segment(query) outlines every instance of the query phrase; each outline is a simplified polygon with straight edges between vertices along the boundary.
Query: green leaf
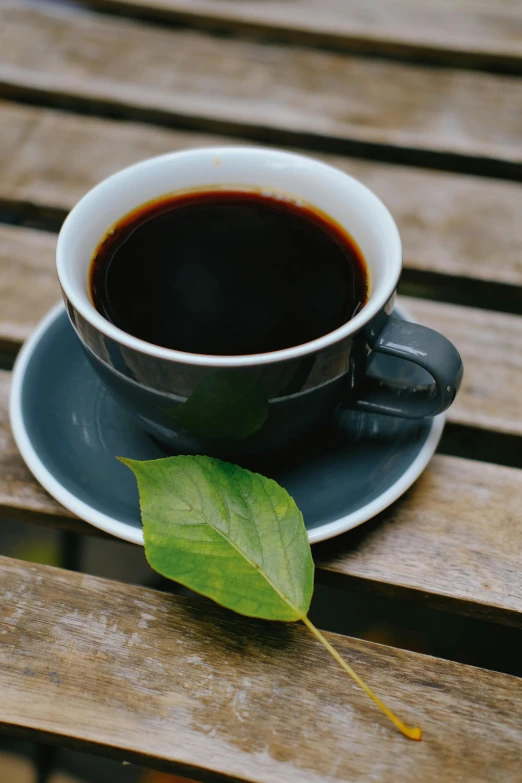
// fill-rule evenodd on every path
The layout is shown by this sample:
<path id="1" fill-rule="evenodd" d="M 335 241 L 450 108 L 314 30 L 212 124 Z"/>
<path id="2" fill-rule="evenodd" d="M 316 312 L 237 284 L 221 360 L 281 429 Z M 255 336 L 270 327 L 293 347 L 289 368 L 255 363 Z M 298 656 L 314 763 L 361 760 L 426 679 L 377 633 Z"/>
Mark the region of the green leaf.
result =
<path id="1" fill-rule="evenodd" d="M 301 513 L 288 493 L 274 481 L 229 463 L 203 456 L 180 456 L 150 461 L 121 460 L 135 473 L 139 490 L 146 554 L 149 564 L 159 573 L 192 589 L 241 614 L 271 620 L 296 621 L 307 615 L 313 590 L 313 564 L 308 538 Z"/>
<path id="2" fill-rule="evenodd" d="M 241 614 L 270 620 L 293 621 L 301 620 L 345 671 L 352 677 L 397 728 L 409 739 L 421 740 L 421 728 L 407 725 L 380 700 L 307 617 L 313 589 L 313 561 L 302 516 L 293 499 L 274 481 L 229 463 L 203 456 L 180 456 L 143 462 L 120 458 L 135 474 L 138 484 L 147 560 L 157 572 L 190 588 Z"/>
<path id="3" fill-rule="evenodd" d="M 268 416 L 268 403 L 266 394 L 256 379 L 242 371 L 221 370 L 205 378 L 194 391 L 189 398 L 170 414 L 174 418 L 194 434 L 212 441 L 235 442 L 244 440 L 252 435 L 262 427 Z"/>

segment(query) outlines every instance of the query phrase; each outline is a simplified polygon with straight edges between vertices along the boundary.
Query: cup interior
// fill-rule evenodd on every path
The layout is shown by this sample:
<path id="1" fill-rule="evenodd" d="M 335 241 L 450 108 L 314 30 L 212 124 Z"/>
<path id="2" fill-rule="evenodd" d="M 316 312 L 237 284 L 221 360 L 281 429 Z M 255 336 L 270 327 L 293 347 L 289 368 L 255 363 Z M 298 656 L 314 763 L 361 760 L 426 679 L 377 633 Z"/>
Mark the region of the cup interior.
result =
<path id="1" fill-rule="evenodd" d="M 101 331 L 148 353 L 169 353 L 169 349 L 152 346 L 123 332 L 100 315 L 92 304 L 89 289 L 89 271 L 93 255 L 101 239 L 117 221 L 141 205 L 169 194 L 184 191 L 221 188 L 253 190 L 315 207 L 339 224 L 356 242 L 364 257 L 369 275 L 369 298 L 361 312 L 333 333 L 332 341 L 357 329 L 374 316 L 386 303 L 396 287 L 401 267 L 401 244 L 396 225 L 383 203 L 363 184 L 341 171 L 308 157 L 264 148 L 225 147 L 190 150 L 166 155 L 144 161 L 121 171 L 99 184 L 78 202 L 65 221 L 58 240 L 57 257 L 58 276 L 66 298 L 90 323 Z"/>

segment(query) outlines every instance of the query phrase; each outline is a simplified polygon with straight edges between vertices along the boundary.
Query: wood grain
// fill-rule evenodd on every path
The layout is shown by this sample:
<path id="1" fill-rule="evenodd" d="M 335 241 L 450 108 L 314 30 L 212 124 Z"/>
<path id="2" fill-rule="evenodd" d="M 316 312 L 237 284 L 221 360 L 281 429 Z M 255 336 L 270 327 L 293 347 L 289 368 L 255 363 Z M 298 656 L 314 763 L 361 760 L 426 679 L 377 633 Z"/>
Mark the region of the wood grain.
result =
<path id="1" fill-rule="evenodd" d="M 520 250 L 522 243 L 522 189 L 515 183 L 393 165 L 366 162 L 346 157 L 322 155 L 323 160 L 358 178 L 375 191 L 389 207 L 398 223 L 402 235 L 405 268 L 468 279 L 522 286 L 522 261 Z M 58 225 L 63 216 L 88 189 L 117 170 L 147 157 L 185 148 L 234 142 L 231 138 L 160 129 L 131 122 L 117 122 L 18 105 L 0 101 L 0 170 L 0 205 L 22 219 L 45 221 L 51 215 L 50 223 Z M 23 263 L 16 249 L 7 248 Z"/>
<path id="2" fill-rule="evenodd" d="M 0 648 L 0 722 L 4 728 L 29 737 L 43 731 L 46 739 L 182 772 L 198 779 L 231 779 L 259 783 L 312 783 L 354 780 L 366 783 L 399 779 L 405 783 L 438 783 L 442 780 L 515 783 L 519 780 L 522 713 L 522 681 L 514 677 L 331 634 L 329 638 L 389 705 L 411 722 L 419 722 L 425 731 L 423 743 L 407 743 L 302 626 L 255 622 L 231 614 L 206 601 L 190 600 L 88 576 L 2 558 L 0 562 L 0 587 L 7 600 L 0 621 L 2 644 Z"/>
<path id="3" fill-rule="evenodd" d="M 403 302 L 416 320 L 442 332 L 454 342 L 463 356 L 465 371 L 463 385 L 456 401 L 449 412 L 449 420 L 456 423 L 510 435 L 522 435 L 522 399 L 518 391 L 522 386 L 522 357 L 519 348 L 522 343 L 522 318 L 518 316 L 450 305 L 418 299 L 403 297 Z M 0 345 L 6 350 L 14 351 L 53 303 L 60 298 L 54 267 L 52 235 L 27 229 L 4 226 L 0 228 L 0 269 L 2 282 L 0 286 Z"/>
<path id="4" fill-rule="evenodd" d="M 519 3 L 508 0 L 488 0 L 479 3 L 466 0 L 454 0 L 429 4 L 405 0 L 330 0 L 326 3 L 316 0 L 250 0 L 244 3 L 233 0 L 83 0 L 83 4 L 101 9 L 133 14 L 137 17 L 179 22 L 211 29 L 222 28 L 240 33 L 274 36 L 289 41 L 340 47 L 364 52 L 426 58 L 437 62 L 454 63 L 470 66 L 520 68 L 522 57 L 522 9 Z"/>
<path id="5" fill-rule="evenodd" d="M 265 137 L 322 139 L 399 149 L 413 156 L 420 153 L 473 158 L 478 170 L 484 161 L 498 164 L 498 170 L 520 176 L 522 145 L 522 92 L 513 78 L 461 70 L 431 69 L 319 51 L 210 36 L 188 31 L 166 30 L 50 3 L 35 6 L 20 0 L 0 0 L 0 83 L 2 92 L 88 108 L 93 106 L 124 114 L 145 113 L 149 118 L 235 132 L 262 131 Z"/>
<path id="6" fill-rule="evenodd" d="M 0 224 L 0 351 L 15 351 L 29 335 L 40 318 L 60 297 L 59 288 L 54 268 L 56 238 L 54 234 L 33 230 L 21 230 Z"/>
<path id="7" fill-rule="evenodd" d="M 475 615 L 522 628 L 522 486 L 520 470 L 449 457 L 437 456 L 422 477 L 403 499 L 373 521 L 350 533 L 313 548 L 321 578 L 344 583 L 351 581 L 362 589 L 396 595 L 460 613 Z M 97 530 L 75 519 L 43 490 L 25 467 L 10 434 L 7 418 L 8 373 L 0 372 L 0 511 L 4 516 L 82 533 L 99 534 Z"/>
<path id="8" fill-rule="evenodd" d="M 403 297 L 402 301 L 416 320 L 445 334 L 458 348 L 463 358 L 465 368 L 462 388 L 448 414 L 449 421 L 508 434 L 522 435 L 522 398 L 519 391 L 522 387 L 522 317 L 412 298 Z"/>
<path id="9" fill-rule="evenodd" d="M 405 496 L 377 518 L 342 536 L 313 547 L 319 578 L 342 585 L 351 584 L 362 589 L 425 603 L 431 606 L 522 627 L 522 474 L 520 470 L 469 460 L 437 455 L 422 476 Z"/>
<path id="10" fill-rule="evenodd" d="M 73 529 L 77 532 L 85 532 L 88 528 L 85 523 L 70 519 L 72 515 L 46 493 L 31 475 L 20 456 L 10 432 L 8 409 L 8 398 L 10 386 L 10 373 L 0 370 L 0 515 L 14 519 L 21 519 L 45 524 L 50 517 L 53 526 L 62 526 L 62 522 L 66 522 L 67 529 Z M 73 528 L 69 527 L 72 520 Z"/>

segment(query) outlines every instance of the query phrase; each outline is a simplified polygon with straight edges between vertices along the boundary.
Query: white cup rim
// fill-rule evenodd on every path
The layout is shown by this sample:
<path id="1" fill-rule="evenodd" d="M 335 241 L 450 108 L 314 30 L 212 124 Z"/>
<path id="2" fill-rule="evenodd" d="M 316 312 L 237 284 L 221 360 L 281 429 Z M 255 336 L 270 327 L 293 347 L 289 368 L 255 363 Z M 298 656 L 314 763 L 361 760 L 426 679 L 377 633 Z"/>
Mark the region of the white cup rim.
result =
<path id="1" fill-rule="evenodd" d="M 93 328 L 120 344 L 143 354 L 172 362 L 201 366 L 222 367 L 242 367 L 262 365 L 298 358 L 324 349 L 357 332 L 370 321 L 387 305 L 397 286 L 402 266 L 402 249 L 398 229 L 387 207 L 369 188 L 347 173 L 307 156 L 264 147 L 227 146 L 190 149 L 153 157 L 123 169 L 104 180 L 87 192 L 73 208 L 62 225 L 58 238 L 56 255 L 57 271 L 63 294 L 72 306 Z M 221 161 L 234 155 L 246 163 L 258 158 L 275 168 L 285 166 L 306 170 L 307 174 L 318 177 L 329 177 L 331 186 L 337 189 L 340 198 L 349 191 L 358 193 L 386 233 L 387 254 L 390 262 L 385 281 L 373 281 L 373 289 L 366 304 L 357 315 L 333 331 L 306 343 L 268 353 L 228 356 L 189 353 L 154 345 L 131 335 L 108 321 L 96 310 L 87 292 L 87 274 L 83 289 L 75 283 L 71 275 L 71 242 L 78 228 L 93 209 L 103 209 L 104 202 L 115 186 L 131 187 L 153 166 L 170 166 L 181 160 L 201 161 L 203 157 Z M 220 184 L 218 173 L 215 182 L 207 184 L 209 188 Z M 157 196 L 177 192 L 174 187 Z M 321 204 L 311 200 L 312 205 L 321 209 Z M 131 210 L 124 210 L 119 218 L 123 217 Z M 96 243 L 102 239 L 103 233 L 96 238 Z M 281 191 L 280 187 L 274 187 L 274 192 Z M 137 201 L 136 206 L 149 200 Z"/>

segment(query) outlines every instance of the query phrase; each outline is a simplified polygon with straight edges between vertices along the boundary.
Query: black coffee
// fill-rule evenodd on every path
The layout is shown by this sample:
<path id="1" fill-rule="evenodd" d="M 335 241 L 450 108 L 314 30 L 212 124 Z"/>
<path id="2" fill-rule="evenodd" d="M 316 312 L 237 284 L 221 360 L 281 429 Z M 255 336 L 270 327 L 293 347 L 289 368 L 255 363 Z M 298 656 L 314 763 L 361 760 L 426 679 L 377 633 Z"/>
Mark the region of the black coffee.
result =
<path id="1" fill-rule="evenodd" d="M 260 194 L 218 190 L 201 193 L 167 197 L 143 206 L 126 216 L 107 234 L 96 251 L 91 268 L 91 293 L 96 310 L 124 331 L 150 343 L 187 352 L 218 355 L 266 353 L 305 343 L 328 333 L 352 318 L 367 301 L 367 275 L 365 263 L 355 243 L 340 227 L 312 209 Z"/>

